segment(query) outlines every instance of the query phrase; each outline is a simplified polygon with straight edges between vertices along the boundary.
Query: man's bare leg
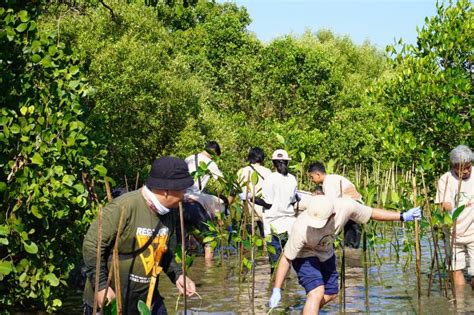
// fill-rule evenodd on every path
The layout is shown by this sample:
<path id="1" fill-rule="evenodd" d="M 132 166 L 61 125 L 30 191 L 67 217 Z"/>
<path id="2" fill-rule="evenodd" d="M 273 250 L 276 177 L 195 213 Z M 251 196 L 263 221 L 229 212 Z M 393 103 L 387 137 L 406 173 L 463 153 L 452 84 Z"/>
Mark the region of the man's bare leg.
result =
<path id="1" fill-rule="evenodd" d="M 321 299 L 320 308 L 321 308 L 328 303 L 335 299 L 336 299 L 337 295 L 338 294 L 330 295 L 326 295 L 326 293 L 323 297 L 322 301 Z"/>
<path id="2" fill-rule="evenodd" d="M 204 255 L 205 261 L 211 261 L 213 260 L 214 252 L 213 248 L 208 244 L 205 244 L 204 249 Z"/>
<path id="3" fill-rule="evenodd" d="M 310 315 L 319 314 L 320 306 L 322 302 L 323 304 L 324 294 L 324 285 L 322 285 L 314 289 L 307 294 L 307 298 L 303 311 L 303 315 Z"/>
<path id="4" fill-rule="evenodd" d="M 454 271 L 453 272 L 453 277 L 455 286 L 463 286 L 465 285 L 465 281 L 464 277 L 463 270 L 456 270 Z"/>

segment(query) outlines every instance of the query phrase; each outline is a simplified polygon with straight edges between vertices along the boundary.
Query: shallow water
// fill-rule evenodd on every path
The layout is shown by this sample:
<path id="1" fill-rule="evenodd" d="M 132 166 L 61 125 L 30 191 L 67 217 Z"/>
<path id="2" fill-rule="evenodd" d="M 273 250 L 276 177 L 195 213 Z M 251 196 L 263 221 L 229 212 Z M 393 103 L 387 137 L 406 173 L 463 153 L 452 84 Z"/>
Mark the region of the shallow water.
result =
<path id="1" fill-rule="evenodd" d="M 364 262 L 362 250 L 346 249 L 346 290 L 345 309 L 341 300 L 337 299 L 324 307 L 321 313 L 326 314 L 346 313 L 434 314 L 467 313 L 474 312 L 474 292 L 469 285 L 459 292 L 456 306 L 442 295 L 436 277 L 430 298 L 427 297 L 428 279 L 431 258 L 429 244 L 425 239 L 422 243 L 422 297 L 419 304 L 417 296 L 414 254 L 411 266 L 403 270 L 406 261 L 407 253 L 400 253 L 400 259 L 397 263 L 394 249 L 389 244 L 376 246 L 377 251 L 382 263 L 376 265 L 373 251 L 371 254 L 371 263 L 367 263 L 368 290 L 364 284 Z M 254 307 L 252 308 L 250 296 L 251 296 L 250 275 L 239 281 L 239 255 L 232 255 L 225 259 L 223 267 L 218 258 L 210 265 L 206 266 L 203 257 L 195 257 L 193 265 L 189 271 L 189 277 L 194 280 L 197 286 L 197 291 L 202 298 L 195 296 L 188 298 L 188 314 L 252 314 L 266 314 L 270 310 L 266 305 L 271 293 L 270 275 L 268 262 L 265 256 L 257 258 Z M 305 302 L 305 291 L 297 284 L 296 275 L 292 270 L 286 282 L 286 286 L 282 293 L 282 300 L 279 308 L 272 310 L 271 314 L 300 314 Z M 160 292 L 164 297 L 169 314 L 183 314 L 183 299 L 180 299 L 177 312 L 175 308 L 177 299 L 177 290 L 164 274 L 159 284 Z M 61 313 L 74 314 L 81 314 L 82 310 L 80 293 L 66 301 Z M 342 261 L 338 252 L 338 262 Z M 402 237 L 400 230 L 397 236 Z"/>
<path id="2" fill-rule="evenodd" d="M 431 297 L 427 298 L 428 281 L 430 262 L 430 251 L 428 241 L 422 241 L 422 298 L 418 302 L 417 293 L 414 253 L 412 264 L 404 271 L 407 253 L 400 253 L 400 259 L 398 263 L 393 250 L 389 245 L 376 247 L 383 264 L 379 266 L 373 262 L 367 267 L 369 290 L 365 290 L 362 250 L 346 249 L 346 294 L 345 313 L 382 313 L 411 314 L 415 313 L 428 314 L 438 314 L 474 312 L 474 292 L 469 285 L 457 293 L 457 307 L 440 293 L 439 282 L 435 281 L 432 288 Z M 238 256 L 232 256 L 226 259 L 222 268 L 217 258 L 212 266 L 206 266 L 202 257 L 197 257 L 189 272 L 189 276 L 196 282 L 198 292 L 203 299 L 194 296 L 188 300 L 188 309 L 190 314 L 248 314 L 253 312 L 250 300 L 251 288 L 249 284 L 249 278 L 239 282 Z M 273 310 L 271 314 L 300 314 L 305 301 L 305 293 L 303 288 L 298 285 L 293 269 L 286 282 L 286 289 L 281 293 L 283 297 L 279 308 Z M 265 314 L 270 310 L 266 305 L 271 293 L 269 266 L 266 257 L 257 258 L 254 313 L 259 314 Z M 165 302 L 169 313 L 182 313 L 183 307 L 182 298 L 178 307 L 178 311 L 175 311 L 177 290 L 165 277 L 160 284 L 160 292 L 165 298 Z M 322 313 L 344 313 L 344 308 L 341 301 L 337 299 L 324 307 Z"/>

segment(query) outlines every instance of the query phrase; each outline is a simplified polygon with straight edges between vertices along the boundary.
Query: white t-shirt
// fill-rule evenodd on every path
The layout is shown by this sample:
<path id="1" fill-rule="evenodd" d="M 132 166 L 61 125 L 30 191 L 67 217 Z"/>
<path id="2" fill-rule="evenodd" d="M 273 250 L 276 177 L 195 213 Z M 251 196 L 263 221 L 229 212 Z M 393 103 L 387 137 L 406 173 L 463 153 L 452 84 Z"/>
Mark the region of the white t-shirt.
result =
<path id="1" fill-rule="evenodd" d="M 325 175 L 322 187 L 325 195 L 331 198 L 337 198 L 341 197 L 341 185 L 342 187 L 342 197 L 346 197 L 351 198 L 355 200 L 361 200 L 361 195 L 357 191 L 354 184 L 350 180 L 340 175 L 330 174 Z"/>
<path id="2" fill-rule="evenodd" d="M 295 215 L 295 211 L 291 203 L 295 202 L 295 196 L 297 185 L 296 179 L 293 175 L 289 174 L 285 176 L 277 172 L 274 172 L 267 176 L 262 185 L 262 191 L 265 202 L 273 206 L 269 209 L 265 210 L 263 218 L 265 234 L 269 235 L 273 229 L 278 234 L 286 232 L 290 232 L 292 226 L 296 218 Z"/>
<path id="3" fill-rule="evenodd" d="M 272 173 L 271 170 L 259 164 L 252 164 L 253 168 L 249 166 L 242 168 L 237 172 L 238 179 L 244 193 L 246 192 L 246 185 L 248 180 L 249 182 L 249 190 L 247 196 L 252 197 L 255 190 L 255 197 L 262 197 L 262 189 L 263 181 Z M 258 173 L 258 181 L 256 185 L 254 191 L 254 186 L 251 181 L 249 181 L 249 176 L 256 170 Z M 258 205 L 254 205 L 256 213 L 259 217 L 259 219 L 263 217 L 263 207 Z"/>
<path id="4" fill-rule="evenodd" d="M 300 214 L 293 225 L 288 241 L 284 249 L 284 253 L 287 258 L 291 260 L 298 258 L 312 257 L 316 256 L 321 261 L 325 261 L 334 255 L 334 248 L 333 244 L 337 235 L 343 228 L 348 221 L 352 220 L 358 223 L 366 223 L 370 220 L 372 213 L 372 208 L 363 205 L 350 198 L 333 198 L 335 215 L 323 228 L 319 229 L 307 226 L 311 219 L 306 211 Z M 300 203 L 300 207 L 306 209 L 309 204 L 309 198 L 305 198 L 308 202 Z"/>
<path id="5" fill-rule="evenodd" d="M 197 153 L 197 167 L 202 161 L 207 165 L 208 169 L 211 173 L 213 178 L 216 179 L 219 177 L 223 177 L 222 173 L 215 162 L 205 155 L 201 153 Z M 188 192 L 192 192 L 194 193 L 203 191 L 207 184 L 210 178 L 210 177 L 207 173 L 201 177 L 200 183 L 201 181 L 201 189 L 199 189 L 199 181 L 195 179 L 194 185 L 188 188 Z M 191 155 L 185 159 L 186 164 L 187 163 L 190 174 L 197 170 L 195 159 L 195 155 Z"/>
<path id="6" fill-rule="evenodd" d="M 438 182 L 437 192 L 435 201 L 436 203 L 449 202 L 453 208 L 456 206 L 456 199 L 458 195 L 458 191 L 459 179 L 450 171 L 442 175 Z M 474 205 L 465 208 L 457 219 L 456 228 L 456 232 L 457 240 L 461 242 L 466 239 L 472 239 L 474 242 Z M 464 205 L 474 202 L 474 175 L 471 174 L 469 178 L 461 181 L 461 186 L 458 206 Z"/>

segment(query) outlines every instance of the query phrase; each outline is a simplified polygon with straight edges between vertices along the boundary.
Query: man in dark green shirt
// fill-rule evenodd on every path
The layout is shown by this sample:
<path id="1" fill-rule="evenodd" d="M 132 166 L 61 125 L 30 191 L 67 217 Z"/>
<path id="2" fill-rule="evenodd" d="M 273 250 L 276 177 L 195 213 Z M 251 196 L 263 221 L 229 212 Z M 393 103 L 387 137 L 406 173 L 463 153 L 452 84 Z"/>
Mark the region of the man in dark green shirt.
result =
<path id="1" fill-rule="evenodd" d="M 163 256 L 160 263 L 164 271 L 182 294 L 184 290 L 184 279 L 180 265 L 175 261 L 174 251 L 177 246 L 177 241 L 179 222 L 179 215 L 176 208 L 183 197 L 186 189 L 193 184 L 193 179 L 189 174 L 188 167 L 183 160 L 172 157 L 163 157 L 153 162 L 150 175 L 144 187 L 138 190 L 127 193 L 115 199 L 103 209 L 103 218 L 101 244 L 101 260 L 99 278 L 98 305 L 102 305 L 104 298 L 110 301 L 115 297 L 114 282 L 110 286 L 105 297 L 107 277 L 120 218 L 122 212 L 122 224 L 120 238 L 118 242 L 120 280 L 124 315 L 138 314 L 137 305 L 139 300 L 146 300 L 154 262 L 154 255 L 158 242 L 158 236 L 151 242 L 147 241 L 156 234 L 153 230 L 165 227 L 169 229 L 168 249 Z M 91 314 L 94 301 L 94 290 L 98 233 L 98 223 L 96 219 L 91 225 L 85 237 L 83 245 L 83 256 L 86 268 L 87 280 L 84 292 L 85 314 Z M 164 304 L 156 285 L 153 297 L 152 314 L 167 314 Z M 191 295 L 195 293 L 195 283 L 187 277 L 186 282 L 186 294 Z"/>

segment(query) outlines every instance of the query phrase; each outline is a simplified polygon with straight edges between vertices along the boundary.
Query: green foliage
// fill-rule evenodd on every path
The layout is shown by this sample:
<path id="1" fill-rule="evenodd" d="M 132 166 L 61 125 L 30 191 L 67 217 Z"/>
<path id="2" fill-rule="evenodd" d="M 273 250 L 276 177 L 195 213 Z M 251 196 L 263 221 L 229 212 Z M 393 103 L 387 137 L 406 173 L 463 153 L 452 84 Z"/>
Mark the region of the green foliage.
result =
<path id="1" fill-rule="evenodd" d="M 38 32 L 35 11 L 17 11 L 0 7 L 0 112 L 0 166 L 1 170 L 0 227 L 0 308 L 9 309 L 16 305 L 27 305 L 31 309 L 39 307 L 52 311 L 61 306 L 60 293 L 64 291 L 68 275 L 79 255 L 81 235 L 85 228 L 83 219 L 85 210 L 88 205 L 88 192 L 82 180 L 83 175 L 96 176 L 104 153 L 89 137 L 89 129 L 84 122 L 86 100 L 93 92 L 82 71 L 82 63 L 77 53 L 60 40 L 55 32 Z"/>
<path id="2" fill-rule="evenodd" d="M 137 170 L 141 170 L 150 164 L 151 160 L 165 152 L 169 146 L 175 142 L 187 119 L 197 114 L 199 110 L 198 105 L 203 94 L 201 84 L 196 76 L 192 74 L 184 56 L 173 49 L 173 36 L 162 26 L 158 25 L 155 11 L 138 3 L 113 6 L 114 11 L 121 16 L 121 24 L 111 21 L 104 8 L 89 8 L 85 15 L 70 15 L 61 20 L 60 28 L 63 36 L 74 43 L 88 58 L 88 78 L 97 91 L 91 105 L 92 111 L 87 123 L 95 127 L 94 139 L 98 142 L 106 145 L 109 153 L 113 158 L 106 161 L 107 168 L 111 170 L 109 176 L 122 179 L 124 174 L 133 179 Z M 95 31 L 89 32 L 92 19 Z M 56 29 L 55 23 L 49 28 Z"/>
<path id="3" fill-rule="evenodd" d="M 150 309 L 148 307 L 144 301 L 140 300 L 138 302 L 138 310 L 140 315 L 150 315 L 151 313 Z"/>
<path id="4" fill-rule="evenodd" d="M 390 122 L 388 126 L 380 126 L 384 129 L 383 147 L 405 165 L 418 160 L 426 170 L 439 170 L 445 163 L 447 154 L 454 146 L 463 143 L 473 146 L 473 115 L 472 52 L 474 45 L 474 30 L 472 26 L 473 17 L 472 2 L 465 0 L 461 0 L 454 3 L 444 4 L 437 4 L 437 15 L 431 18 L 426 18 L 424 27 L 419 31 L 416 45 L 403 44 L 400 40 L 398 50 L 394 47 L 388 47 L 388 51 L 393 55 L 392 65 L 395 71 L 388 81 L 380 86 L 380 90 L 374 92 L 375 98 L 390 109 L 389 116 Z"/>

